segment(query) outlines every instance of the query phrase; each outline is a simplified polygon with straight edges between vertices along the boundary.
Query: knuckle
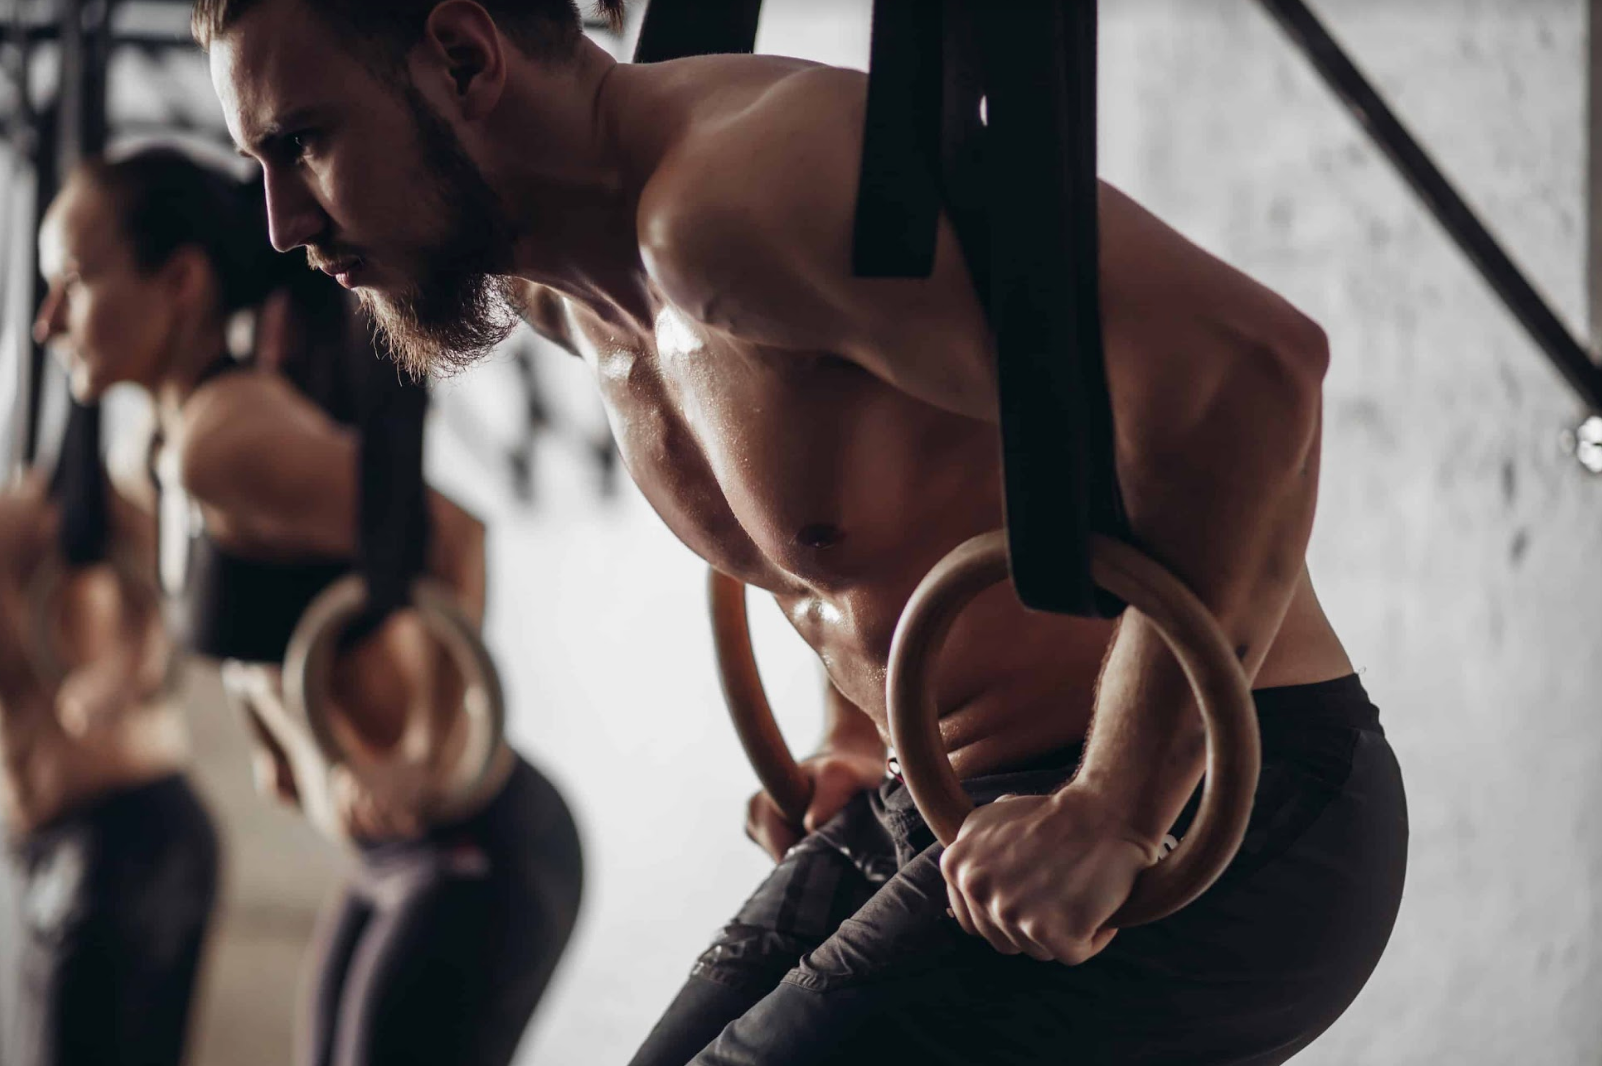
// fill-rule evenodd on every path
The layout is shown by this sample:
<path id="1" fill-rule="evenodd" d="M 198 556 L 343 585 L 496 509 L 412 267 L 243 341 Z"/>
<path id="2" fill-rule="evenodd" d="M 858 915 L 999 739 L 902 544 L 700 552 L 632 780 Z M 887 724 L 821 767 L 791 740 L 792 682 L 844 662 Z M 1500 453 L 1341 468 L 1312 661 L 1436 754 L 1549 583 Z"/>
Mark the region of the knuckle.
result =
<path id="1" fill-rule="evenodd" d="M 992 913 L 997 923 L 1010 930 L 1022 931 L 1021 927 L 1025 919 L 1025 915 L 1021 907 L 1011 901 L 1001 901 L 992 905 Z"/>
<path id="2" fill-rule="evenodd" d="M 990 890 L 991 884 L 990 879 L 983 870 L 977 868 L 971 864 L 965 864 L 957 870 L 956 877 L 958 887 L 971 898 L 988 898 L 991 894 Z"/>
<path id="3" fill-rule="evenodd" d="M 1077 944 L 1071 947 L 1059 949 L 1056 955 L 1057 960 L 1066 965 L 1076 966 L 1088 961 L 1092 954 L 1084 945 Z"/>
<path id="4" fill-rule="evenodd" d="M 1062 909 L 1059 918 L 1060 924 L 1068 934 L 1077 939 L 1088 939 L 1096 930 L 1098 924 L 1097 918 L 1081 905 L 1070 905 Z"/>
<path id="5" fill-rule="evenodd" d="M 1020 954 L 1021 950 L 1018 946 L 998 935 L 987 936 L 988 941 L 995 950 L 1003 955 L 1012 956 Z"/>
<path id="6" fill-rule="evenodd" d="M 813 764 L 813 776 L 815 783 L 821 787 L 826 784 L 837 785 L 843 778 L 843 768 L 840 763 L 830 757 L 825 757 Z"/>

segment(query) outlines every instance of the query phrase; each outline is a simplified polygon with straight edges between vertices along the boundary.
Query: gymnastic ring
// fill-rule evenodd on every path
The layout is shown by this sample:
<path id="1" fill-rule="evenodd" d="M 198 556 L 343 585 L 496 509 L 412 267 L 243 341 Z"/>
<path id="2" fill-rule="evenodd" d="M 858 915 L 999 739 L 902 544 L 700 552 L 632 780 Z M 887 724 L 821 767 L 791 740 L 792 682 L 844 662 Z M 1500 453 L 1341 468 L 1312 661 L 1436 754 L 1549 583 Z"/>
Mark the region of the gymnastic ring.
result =
<path id="1" fill-rule="evenodd" d="M 428 633 L 444 645 L 461 672 L 465 683 L 463 706 L 471 730 L 459 765 L 451 769 L 442 801 L 444 806 L 473 797 L 495 771 L 499 745 L 505 730 L 505 703 L 501 679 L 486 645 L 458 606 L 455 592 L 437 579 L 421 577 L 412 582 L 409 606 L 416 610 Z M 367 584 L 360 574 L 348 574 L 322 591 L 305 609 L 290 638 L 283 666 L 283 688 L 286 707 L 307 723 L 314 742 L 330 765 L 348 765 L 350 760 L 330 726 L 332 673 L 344 631 L 364 613 L 367 601 Z"/>
<path id="2" fill-rule="evenodd" d="M 749 632 L 746 605 L 746 587 L 741 581 L 709 568 L 708 591 L 715 649 L 722 689 L 736 732 L 758 779 L 789 823 L 800 827 L 812 799 L 812 783 L 795 761 L 776 723 L 762 683 Z"/>
<path id="3" fill-rule="evenodd" d="M 182 657 L 176 642 L 168 637 L 162 622 L 165 616 L 163 594 L 149 567 L 128 545 L 113 545 L 103 562 L 72 567 L 56 552 L 47 553 L 33 573 L 28 586 L 29 609 L 32 616 L 33 659 L 40 682 L 52 692 L 63 683 L 73 667 L 63 662 L 56 646 L 56 610 L 61 591 L 75 570 L 109 564 L 117 581 L 123 624 L 132 616 L 156 621 L 165 645 L 160 682 L 152 692 L 139 694 L 143 697 L 174 691 L 179 677 Z"/>
<path id="4" fill-rule="evenodd" d="M 1160 863 L 1142 872 L 1127 900 L 1107 923 L 1110 929 L 1150 923 L 1177 911 L 1203 893 L 1229 865 L 1242 841 L 1250 815 L 1260 766 L 1260 741 L 1250 686 L 1243 669 L 1210 611 L 1176 576 L 1132 546 L 1099 535 L 1091 539 L 1091 579 L 1152 622 L 1180 664 L 1196 698 L 1206 730 L 1206 773 L 1199 809 L 1182 843 Z M 904 779 L 920 812 L 942 843 L 951 844 L 973 806 L 946 757 L 932 693 L 930 666 L 961 610 L 982 591 L 1008 578 L 1005 532 L 993 531 L 961 544 L 932 569 L 909 598 L 892 640 L 887 682 L 889 727 Z"/>

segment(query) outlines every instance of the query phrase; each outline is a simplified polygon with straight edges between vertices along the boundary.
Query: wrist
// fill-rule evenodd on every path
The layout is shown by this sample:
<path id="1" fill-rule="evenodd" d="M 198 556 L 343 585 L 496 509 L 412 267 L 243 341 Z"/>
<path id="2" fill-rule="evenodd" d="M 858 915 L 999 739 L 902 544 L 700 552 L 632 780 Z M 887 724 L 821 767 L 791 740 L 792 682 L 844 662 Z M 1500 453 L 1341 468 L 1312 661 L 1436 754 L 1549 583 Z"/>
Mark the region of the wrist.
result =
<path id="1" fill-rule="evenodd" d="M 1133 793 L 1120 781 L 1082 772 L 1050 798 L 1057 810 L 1072 809 L 1077 819 L 1089 819 L 1102 837 L 1125 842 L 1137 848 L 1154 863 L 1160 855 L 1162 843 L 1173 820 L 1149 816 L 1142 805 L 1147 801 Z"/>

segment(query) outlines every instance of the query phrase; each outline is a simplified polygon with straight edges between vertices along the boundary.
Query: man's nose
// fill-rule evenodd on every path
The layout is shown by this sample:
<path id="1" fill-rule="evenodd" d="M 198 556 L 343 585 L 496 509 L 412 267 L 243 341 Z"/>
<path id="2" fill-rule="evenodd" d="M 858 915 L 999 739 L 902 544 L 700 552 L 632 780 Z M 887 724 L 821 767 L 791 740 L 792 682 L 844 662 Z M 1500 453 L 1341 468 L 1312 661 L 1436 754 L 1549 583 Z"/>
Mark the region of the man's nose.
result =
<path id="1" fill-rule="evenodd" d="M 61 285 L 52 285 L 39 309 L 32 328 L 32 335 L 35 343 L 43 345 L 65 331 L 65 304 L 64 293 Z"/>
<path id="2" fill-rule="evenodd" d="M 288 252 L 295 248 L 306 245 L 324 229 L 324 214 L 316 199 L 297 177 L 269 172 L 265 184 L 269 233 L 272 245 L 279 252 Z"/>

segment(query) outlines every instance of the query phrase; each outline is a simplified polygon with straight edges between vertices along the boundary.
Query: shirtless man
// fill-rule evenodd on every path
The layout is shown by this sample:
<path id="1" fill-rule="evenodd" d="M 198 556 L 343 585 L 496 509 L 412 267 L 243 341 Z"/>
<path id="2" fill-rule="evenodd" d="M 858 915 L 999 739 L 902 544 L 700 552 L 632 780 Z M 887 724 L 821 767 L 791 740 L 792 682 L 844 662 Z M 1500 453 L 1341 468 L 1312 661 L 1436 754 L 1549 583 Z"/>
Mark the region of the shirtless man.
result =
<path id="1" fill-rule="evenodd" d="M 1201 730 L 1186 685 L 1151 626 L 1133 616 L 1118 626 L 1026 612 L 1007 588 L 985 594 L 956 625 L 936 677 L 948 755 L 967 786 L 982 806 L 951 849 L 936 849 L 898 781 L 883 775 L 886 659 L 894 625 L 916 581 L 956 543 L 1002 524 L 992 340 L 950 228 L 943 223 L 932 276 L 921 280 L 854 279 L 849 254 L 866 85 L 863 74 L 779 57 L 708 57 L 649 66 L 618 65 L 582 36 L 576 8 L 564 0 L 197 0 L 195 20 L 235 142 L 264 166 L 272 237 L 359 291 L 401 362 L 418 369 L 468 362 L 502 337 L 518 309 L 593 365 L 627 468 L 676 535 L 719 569 L 770 592 L 826 666 L 832 685 L 825 745 L 805 766 L 817 785 L 804 828 L 788 829 L 764 796 L 752 801 L 749 830 L 783 861 L 705 956 L 636 1059 L 638 1066 L 867 1062 L 1280 1062 L 1320 1033 L 1349 1003 L 1378 959 L 1399 902 L 1406 831 L 1400 777 L 1367 699 L 1314 595 L 1304 563 L 1315 498 L 1325 340 L 1320 328 L 1271 292 L 1193 246 L 1111 187 L 1101 195 L 1103 313 L 1121 482 L 1136 539 L 1196 590 L 1235 645 L 1254 684 L 1266 751 L 1252 829 L 1233 867 L 1205 897 L 1168 921 L 1115 934 L 1102 928 L 1170 834 L 1182 835 L 1202 766 Z"/>
<path id="2" fill-rule="evenodd" d="M 7 874 L 18 887 L 18 927 L 1 929 L 16 976 L 17 1005 L 0 1040 L 0 1060 L 11 1066 L 177 1066 L 182 1061 L 202 952 L 216 897 L 220 851 L 212 819 L 185 776 L 190 746 L 180 707 L 165 685 L 162 666 L 171 647 L 153 601 L 130 610 L 122 580 L 108 563 L 67 570 L 55 592 L 55 658 L 66 671 L 58 680 L 31 651 L 38 646 L 35 584 L 41 571 L 65 565 L 58 542 L 65 508 L 48 494 L 43 479 L 32 476 L 0 495 L 0 812 L 7 840 Z M 154 581 L 153 529 L 122 492 L 108 492 L 110 550 L 142 562 Z"/>

